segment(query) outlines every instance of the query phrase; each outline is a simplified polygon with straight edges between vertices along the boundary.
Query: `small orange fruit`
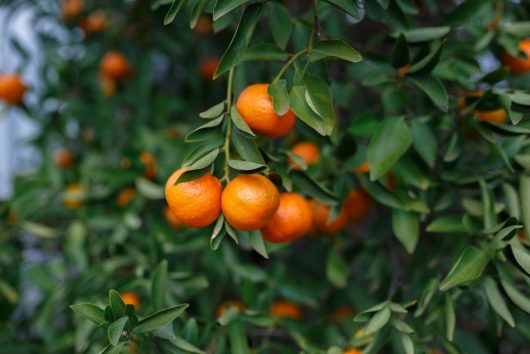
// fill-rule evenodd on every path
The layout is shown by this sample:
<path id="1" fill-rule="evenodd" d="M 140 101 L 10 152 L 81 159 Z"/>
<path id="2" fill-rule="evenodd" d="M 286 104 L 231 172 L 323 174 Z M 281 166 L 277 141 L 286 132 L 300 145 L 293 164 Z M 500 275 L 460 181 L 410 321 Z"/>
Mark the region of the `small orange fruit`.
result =
<path id="1" fill-rule="evenodd" d="M 65 207 L 73 210 L 78 209 L 83 205 L 83 200 L 85 196 L 85 189 L 83 185 L 77 183 L 75 184 L 71 184 L 66 187 L 66 192 L 63 201 Z"/>
<path id="2" fill-rule="evenodd" d="M 187 166 L 177 170 L 168 178 L 165 188 L 165 195 L 167 203 L 177 218 L 185 225 L 189 227 L 205 227 L 213 223 L 219 216 L 221 212 L 221 182 L 209 172 L 197 179 L 192 181 L 175 184 L 176 180 L 187 170 Z"/>
<path id="3" fill-rule="evenodd" d="M 313 222 L 316 229 L 328 235 L 331 235 L 341 231 L 345 226 L 348 220 L 348 217 L 344 208 L 342 209 L 337 218 L 332 221 L 328 223 L 329 216 L 331 211 L 331 207 L 327 205 L 322 204 L 316 201 L 312 200 L 310 203 L 313 215 Z"/>
<path id="4" fill-rule="evenodd" d="M 200 64 L 200 76 L 201 76 L 203 80 L 212 80 L 219 63 L 219 59 L 216 57 L 209 57 L 204 59 L 203 59 L 201 63 Z"/>
<path id="5" fill-rule="evenodd" d="M 101 72 L 106 76 L 111 79 L 118 81 L 123 80 L 129 77 L 132 73 L 132 69 L 128 61 L 125 56 L 121 53 L 116 51 L 111 51 L 106 54 L 101 61 L 100 66 Z"/>
<path id="6" fill-rule="evenodd" d="M 129 292 L 125 292 L 127 293 L 122 293 L 121 296 L 122 299 L 125 304 L 129 304 L 134 306 L 137 311 L 140 307 L 140 299 L 135 293 Z"/>
<path id="7" fill-rule="evenodd" d="M 86 18 L 81 21 L 80 26 L 83 31 L 86 35 L 94 34 L 95 33 L 102 32 L 107 29 L 108 25 L 108 18 L 107 13 L 101 10 L 96 10 L 98 11 L 91 12 Z"/>
<path id="8" fill-rule="evenodd" d="M 522 59 L 512 56 L 506 53 L 503 53 L 501 59 L 504 66 L 508 67 L 511 73 L 516 74 L 520 74 L 528 72 L 530 69 L 530 39 L 522 39 L 519 43 L 519 50 L 525 54 L 526 58 Z"/>
<path id="9" fill-rule="evenodd" d="M 182 223 L 168 206 L 166 206 L 164 210 L 164 215 L 166 220 L 170 225 L 173 228 L 177 230 L 181 228 L 183 225 Z"/>
<path id="10" fill-rule="evenodd" d="M 356 169 L 356 173 L 359 174 L 368 173 L 370 170 L 370 166 L 368 162 L 364 162 L 361 166 Z"/>
<path id="11" fill-rule="evenodd" d="M 227 184 L 222 194 L 222 210 L 225 217 L 229 224 L 237 229 L 247 231 L 259 229 L 267 224 L 279 207 L 280 199 L 280 194 L 277 188 L 267 177 L 257 174 L 250 174 L 248 175 L 239 175 Z"/>
<path id="12" fill-rule="evenodd" d="M 273 109 L 272 100 L 268 93 L 268 84 L 253 84 L 245 88 L 238 97 L 236 104 L 236 108 L 244 120 L 255 133 L 271 137 L 280 137 L 286 135 L 294 126 L 296 119 L 294 114 L 290 109 L 285 115 L 281 116 L 277 115 Z"/>
<path id="13" fill-rule="evenodd" d="M 69 20 L 78 16 L 83 10 L 84 6 L 84 2 L 81 0 L 64 0 L 62 6 L 62 15 L 64 19 Z"/>
<path id="14" fill-rule="evenodd" d="M 302 310 L 299 305 L 291 301 L 285 300 L 278 300 L 273 303 L 271 309 L 271 315 L 278 318 L 280 317 L 293 319 L 298 320 L 302 318 L 303 314 Z"/>
<path id="15" fill-rule="evenodd" d="M 342 321 L 346 319 L 351 319 L 354 317 L 354 313 L 350 307 L 346 305 L 344 305 L 337 308 L 332 312 L 331 317 L 333 321 L 338 322 Z"/>
<path id="16" fill-rule="evenodd" d="M 115 80 L 102 73 L 100 73 L 99 78 L 99 86 L 100 84 L 101 93 L 106 97 L 110 97 L 114 96 L 115 93 L 117 88 L 117 84 Z"/>
<path id="17" fill-rule="evenodd" d="M 302 195 L 295 193 L 280 193 L 280 203 L 279 207 L 274 215 L 270 220 L 261 230 L 264 239 L 270 242 L 277 243 L 284 243 L 293 241 L 307 234 L 311 228 L 312 224 L 312 212 L 308 201 Z"/>
<path id="18" fill-rule="evenodd" d="M 344 206 L 347 215 L 351 221 L 357 221 L 363 218 L 368 214 L 371 209 L 372 205 L 372 201 L 370 195 L 363 190 L 351 190 L 348 196 Z"/>
<path id="19" fill-rule="evenodd" d="M 212 33 L 213 28 L 212 21 L 209 17 L 205 16 L 201 16 L 197 21 L 195 28 L 194 26 L 194 31 L 196 32 L 204 35 Z"/>
<path id="20" fill-rule="evenodd" d="M 343 353 L 344 354 L 362 354 L 362 351 L 356 349 L 352 349 L 350 350 L 349 350 Z"/>
<path id="21" fill-rule="evenodd" d="M 319 151 L 319 147 L 315 143 L 307 141 L 308 142 L 301 142 L 295 145 L 291 150 L 291 152 L 297 155 L 302 158 L 307 166 L 315 165 L 319 159 L 320 154 Z M 297 170 L 302 169 L 294 160 L 290 159 L 289 162 L 293 169 Z"/>
<path id="22" fill-rule="evenodd" d="M 244 311 L 245 307 L 240 301 L 234 300 L 230 300 L 221 304 L 216 310 L 216 318 L 218 318 L 222 316 L 229 308 L 234 307 L 238 310 L 240 311 Z"/>
<path id="23" fill-rule="evenodd" d="M 0 74 L 0 99 L 10 104 L 15 105 L 22 103 L 23 96 L 27 89 L 20 75 L 13 73 L 8 73 L 4 74 Z"/>
<path id="24" fill-rule="evenodd" d="M 118 206 L 123 208 L 123 207 L 127 206 L 130 202 L 136 195 L 136 189 L 132 187 L 127 187 L 121 191 L 117 197 L 116 202 Z"/>
<path id="25" fill-rule="evenodd" d="M 63 149 L 60 150 L 56 151 L 54 155 L 54 161 L 56 165 L 60 167 L 65 168 L 72 166 L 74 162 L 74 156 L 69 150 Z"/>
<path id="26" fill-rule="evenodd" d="M 398 76 L 404 76 L 409 72 L 410 68 L 410 64 L 407 64 L 403 66 L 399 68 L 398 68 L 396 72 Z"/>
<path id="27" fill-rule="evenodd" d="M 526 235 L 524 231 L 519 231 L 517 235 L 518 239 L 522 241 L 524 241 L 526 239 Z"/>
<path id="28" fill-rule="evenodd" d="M 178 128 L 176 127 L 168 127 L 165 132 L 167 137 L 172 140 L 177 140 L 180 136 L 181 134 Z"/>
<path id="29" fill-rule="evenodd" d="M 151 153 L 147 152 L 142 152 L 139 157 L 140 162 L 141 162 L 146 166 L 146 170 L 144 174 L 145 177 L 149 179 L 153 179 L 155 177 L 156 173 L 156 168 L 155 159 L 153 155 Z"/>
<path id="30" fill-rule="evenodd" d="M 476 119 L 482 122 L 486 122 L 494 124 L 504 124 L 507 118 L 507 114 L 505 110 L 501 108 L 499 108 L 488 110 L 481 110 L 474 108 L 472 112 Z M 479 90 L 475 91 L 469 92 L 459 99 L 458 105 L 461 110 L 465 109 L 468 104 L 468 99 L 473 99 L 475 100 L 482 96 L 484 92 L 483 90 Z"/>

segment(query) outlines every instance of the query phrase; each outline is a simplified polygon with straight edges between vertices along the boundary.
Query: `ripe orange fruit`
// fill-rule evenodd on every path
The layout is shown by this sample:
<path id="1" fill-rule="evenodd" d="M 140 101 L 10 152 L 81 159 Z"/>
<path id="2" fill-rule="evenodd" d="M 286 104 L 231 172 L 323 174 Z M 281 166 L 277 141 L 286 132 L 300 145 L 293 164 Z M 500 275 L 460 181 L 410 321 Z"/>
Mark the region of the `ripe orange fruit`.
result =
<path id="1" fill-rule="evenodd" d="M 182 223 L 168 206 L 166 206 L 164 210 L 164 215 L 166 220 L 170 225 L 173 229 L 177 230 L 181 228 L 182 228 L 183 224 Z"/>
<path id="2" fill-rule="evenodd" d="M 84 6 L 84 2 L 81 0 L 64 0 L 62 6 L 62 15 L 64 19 L 68 20 L 77 17 L 83 10 Z"/>
<path id="3" fill-rule="evenodd" d="M 176 127 L 168 127 L 165 132 L 167 137 L 172 140 L 177 140 L 180 136 L 181 134 L 178 128 Z"/>
<path id="4" fill-rule="evenodd" d="M 212 32 L 213 28 L 212 22 L 210 18 L 206 16 L 201 16 L 197 21 L 195 28 L 194 26 L 194 31 L 201 34 L 208 34 Z"/>
<path id="5" fill-rule="evenodd" d="M 364 162 L 361 166 L 356 169 L 356 173 L 359 174 L 368 173 L 370 171 L 370 167 L 368 162 Z"/>
<path id="6" fill-rule="evenodd" d="M 329 235 L 335 234 L 343 229 L 348 221 L 348 217 L 344 208 L 341 211 L 337 218 L 332 221 L 328 224 L 328 219 L 331 211 L 331 207 L 327 205 L 322 204 L 316 201 L 312 200 L 310 203 L 312 211 L 314 225 L 317 230 Z"/>
<path id="7" fill-rule="evenodd" d="M 221 304 L 216 310 L 216 318 L 218 318 L 222 316 L 225 312 L 227 310 L 232 307 L 236 308 L 240 311 L 244 311 L 245 307 L 240 301 L 234 300 L 230 300 Z"/>
<path id="8" fill-rule="evenodd" d="M 292 318 L 290 319 L 298 320 L 302 318 L 303 314 L 302 310 L 299 305 L 291 301 L 285 300 L 279 300 L 272 303 L 271 314 L 274 317 Z"/>
<path id="9" fill-rule="evenodd" d="M 78 209 L 83 205 L 83 200 L 85 196 L 85 189 L 83 185 L 77 183 L 75 184 L 71 184 L 66 187 L 66 192 L 63 201 L 65 207 L 73 210 Z"/>
<path id="10" fill-rule="evenodd" d="M 203 59 L 201 63 L 200 64 L 200 76 L 201 76 L 203 80 L 212 80 L 215 72 L 219 63 L 219 59 L 215 57 L 210 57 Z"/>
<path id="11" fill-rule="evenodd" d="M 100 68 L 102 73 L 109 78 L 118 81 L 123 80 L 129 77 L 132 73 L 132 69 L 128 61 L 125 56 L 121 53 L 116 51 L 111 51 L 106 54 L 103 58 L 100 63 Z"/>
<path id="12" fill-rule="evenodd" d="M 0 99 L 10 104 L 15 105 L 22 103 L 23 96 L 27 89 L 20 75 L 13 73 L 7 73 L 5 74 L 0 74 Z"/>
<path id="13" fill-rule="evenodd" d="M 268 93 L 268 84 L 253 84 L 245 88 L 238 97 L 236 104 L 236 108 L 244 120 L 255 133 L 271 137 L 280 137 L 286 135 L 294 126 L 296 119 L 294 113 L 290 110 L 283 116 L 277 115 L 273 109 L 272 100 Z"/>
<path id="14" fill-rule="evenodd" d="M 144 174 L 145 177 L 149 179 L 153 179 L 155 177 L 156 173 L 156 168 L 155 159 L 153 155 L 151 153 L 147 152 L 142 152 L 139 157 L 140 162 L 141 162 L 146 166 L 146 170 Z"/>
<path id="15" fill-rule="evenodd" d="M 221 182 L 209 172 L 196 180 L 175 184 L 176 180 L 187 170 L 186 166 L 175 171 L 168 179 L 165 186 L 165 195 L 167 203 L 177 218 L 185 225 L 189 227 L 205 227 L 213 223 L 219 216 L 221 212 Z"/>
<path id="16" fill-rule="evenodd" d="M 525 54 L 526 58 L 522 59 L 512 56 L 506 53 L 503 53 L 501 59 L 504 66 L 508 67 L 511 73 L 516 74 L 520 74 L 528 72 L 530 69 L 530 39 L 522 39 L 519 43 L 519 50 Z"/>
<path id="17" fill-rule="evenodd" d="M 312 212 L 308 201 L 302 196 L 296 193 L 280 193 L 280 203 L 279 207 L 274 215 L 270 220 L 261 230 L 264 239 L 270 242 L 279 243 L 284 243 L 293 241 L 307 234 L 311 228 L 312 222 Z"/>
<path id="18" fill-rule="evenodd" d="M 232 226 L 237 229 L 247 231 L 259 229 L 267 224 L 278 208 L 280 203 L 280 194 L 277 188 L 267 177 L 257 174 L 250 174 L 248 175 L 239 175 L 227 184 L 222 194 L 222 210 L 226 220 Z"/>
<path id="19" fill-rule="evenodd" d="M 56 151 L 54 155 L 54 161 L 57 166 L 64 168 L 72 166 L 74 162 L 74 156 L 69 150 L 63 149 Z"/>
<path id="20" fill-rule="evenodd" d="M 349 194 L 345 203 L 344 208 L 349 219 L 353 221 L 357 221 L 365 217 L 370 211 L 372 206 L 372 202 L 371 198 L 367 192 L 363 190 L 351 190 Z"/>
<path id="21" fill-rule="evenodd" d="M 100 73 L 99 78 L 99 83 L 102 94 L 106 97 L 110 97 L 114 96 L 115 93 L 117 88 L 117 84 L 116 81 L 102 73 Z"/>
<path id="22" fill-rule="evenodd" d="M 307 141 L 308 142 L 301 142 L 295 145 L 291 150 L 291 152 L 301 157 L 304 161 L 306 165 L 310 166 L 315 164 L 319 159 L 320 154 L 319 151 L 319 147 L 315 143 Z M 293 169 L 298 170 L 302 168 L 293 160 L 289 158 L 289 162 Z"/>
<path id="23" fill-rule="evenodd" d="M 524 231 L 519 231 L 517 235 L 518 239 L 522 241 L 526 239 L 526 235 Z"/>
<path id="24" fill-rule="evenodd" d="M 81 21 L 80 26 L 84 33 L 88 35 L 96 33 L 101 32 L 107 29 L 108 25 L 108 17 L 106 13 L 101 10 L 96 10 L 98 11 L 91 12 L 86 18 Z"/>
<path id="25" fill-rule="evenodd" d="M 494 109 L 490 110 L 481 110 L 474 108 L 472 112 L 476 119 L 482 122 L 487 122 L 495 124 L 501 124 L 505 123 L 507 118 L 507 114 L 505 110 L 501 108 Z M 478 90 L 476 91 L 466 93 L 464 97 L 459 100 L 459 105 L 460 109 L 466 108 L 468 98 L 477 98 L 483 95 L 483 90 Z"/>
<path id="26" fill-rule="evenodd" d="M 129 292 L 125 292 L 127 293 L 120 294 L 122 299 L 125 304 L 129 304 L 134 306 L 137 311 L 140 307 L 140 299 L 135 293 Z"/>
<path id="27" fill-rule="evenodd" d="M 132 187 L 127 187 L 121 191 L 117 197 L 116 202 L 119 207 L 124 207 L 129 204 L 132 199 L 136 196 L 136 189 Z"/>
<path id="28" fill-rule="evenodd" d="M 349 350 L 343 353 L 344 354 L 362 354 L 362 351 L 360 351 L 356 349 L 353 349 Z"/>

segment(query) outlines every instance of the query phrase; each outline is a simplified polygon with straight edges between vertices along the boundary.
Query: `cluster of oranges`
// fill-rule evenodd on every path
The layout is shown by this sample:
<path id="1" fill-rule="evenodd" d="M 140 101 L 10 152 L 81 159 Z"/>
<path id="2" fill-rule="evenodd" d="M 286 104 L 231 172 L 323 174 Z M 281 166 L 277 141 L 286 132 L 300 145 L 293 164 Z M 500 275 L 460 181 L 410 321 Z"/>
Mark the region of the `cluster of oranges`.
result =
<path id="1" fill-rule="evenodd" d="M 309 201 L 301 194 L 290 192 L 280 193 L 274 184 L 265 176 L 258 174 L 239 175 L 229 181 L 223 190 L 221 182 L 209 172 L 196 180 L 175 184 L 180 176 L 187 171 L 187 166 L 177 170 L 168 178 L 165 188 L 165 196 L 171 212 L 171 224 L 198 228 L 207 226 L 216 221 L 222 212 L 226 221 L 235 229 L 243 231 L 261 230 L 263 237 L 270 242 L 279 243 L 291 242 L 307 234 L 320 231 L 330 235 L 342 230 L 349 219 L 358 220 L 367 214 L 371 205 L 371 200 L 365 192 L 352 190 L 338 218 L 328 223 L 332 207 L 313 201 Z M 292 128 L 296 118 L 290 109 L 283 117 L 275 113 L 268 91 L 268 84 L 255 84 L 247 87 L 238 98 L 236 105 L 237 110 L 253 132 L 270 137 L 278 137 L 286 135 Z M 293 148 L 293 153 L 298 155 L 307 164 L 317 163 L 319 156 L 318 146 L 311 142 L 303 142 Z M 295 161 L 290 161 L 294 169 L 300 168 Z M 169 211 L 165 211 L 167 219 Z"/>
<path id="2" fill-rule="evenodd" d="M 85 16 L 81 16 L 84 10 L 84 4 L 83 0 L 65 0 L 62 4 L 62 16 L 66 21 L 79 20 L 79 26 L 86 36 L 97 33 L 102 32 L 108 28 L 108 17 L 107 13 L 101 10 L 97 10 L 89 13 Z"/>

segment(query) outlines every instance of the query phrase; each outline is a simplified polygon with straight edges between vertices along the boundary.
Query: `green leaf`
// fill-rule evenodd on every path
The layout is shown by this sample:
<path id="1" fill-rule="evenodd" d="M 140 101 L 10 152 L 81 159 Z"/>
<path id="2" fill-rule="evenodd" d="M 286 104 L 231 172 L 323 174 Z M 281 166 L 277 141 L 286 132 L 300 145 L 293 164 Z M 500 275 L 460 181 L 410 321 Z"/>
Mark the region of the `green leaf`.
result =
<path id="1" fill-rule="evenodd" d="M 401 334 L 400 337 L 401 343 L 405 354 L 414 354 L 415 352 L 414 348 L 414 344 L 410 336 L 405 334 Z"/>
<path id="2" fill-rule="evenodd" d="M 324 136 L 326 135 L 325 124 L 322 118 L 312 111 L 305 99 L 305 94 L 306 90 L 304 86 L 300 86 L 296 85 L 298 86 L 293 86 L 289 95 L 291 104 L 291 108 L 297 117 L 318 133 Z"/>
<path id="3" fill-rule="evenodd" d="M 391 312 L 389 308 L 388 307 L 384 307 L 384 308 L 376 313 L 375 314 L 370 320 L 366 326 L 364 331 L 365 335 L 373 334 L 374 333 L 378 331 L 385 326 L 388 322 L 391 316 Z"/>
<path id="4" fill-rule="evenodd" d="M 511 243 L 511 249 L 515 259 L 517 262 L 527 274 L 530 274 L 530 255 L 527 251 L 525 247 L 520 244 L 517 240 L 513 239 Z"/>
<path id="5" fill-rule="evenodd" d="M 231 117 L 232 121 L 237 128 L 238 129 L 252 137 L 255 137 L 255 135 L 243 118 L 241 116 L 238 111 L 234 105 L 231 109 Z"/>
<path id="6" fill-rule="evenodd" d="M 373 181 L 379 178 L 389 170 L 393 165 L 408 149 L 412 142 L 412 135 L 409 128 L 403 118 L 389 117 L 379 123 L 370 142 L 368 147 L 367 156 L 370 167 L 370 179 Z"/>
<path id="7" fill-rule="evenodd" d="M 339 288 L 343 288 L 347 285 L 348 275 L 348 266 L 344 259 L 340 255 L 335 249 L 331 249 L 328 254 L 327 258 L 326 267 L 326 272 L 328 280 L 335 286 Z"/>
<path id="8" fill-rule="evenodd" d="M 426 55 L 421 57 L 411 65 L 408 74 L 420 75 L 424 75 L 428 74 L 435 68 L 439 61 L 440 56 L 443 49 L 444 42 L 437 41 L 433 43 L 429 46 L 430 48 Z"/>
<path id="9" fill-rule="evenodd" d="M 210 237 L 210 247 L 212 250 L 216 250 L 219 246 L 222 239 L 224 235 L 225 231 L 223 228 L 224 224 L 224 216 L 222 213 L 217 220 L 215 224 L 214 228 Z"/>
<path id="10" fill-rule="evenodd" d="M 502 268 L 499 267 L 500 282 L 506 294 L 511 301 L 522 310 L 529 314 L 530 314 L 530 299 L 524 294 L 519 291 L 510 276 L 508 272 Z"/>
<path id="11" fill-rule="evenodd" d="M 444 215 L 437 218 L 430 223 L 426 228 L 426 232 L 445 233 L 465 233 L 466 230 L 463 224 L 461 216 Z"/>
<path id="12" fill-rule="evenodd" d="M 249 231 L 250 237 L 250 242 L 253 249 L 262 256 L 267 259 L 269 258 L 268 255 L 265 243 L 262 236 L 260 231 L 259 230 L 255 230 L 250 232 Z"/>
<path id="13" fill-rule="evenodd" d="M 441 283 L 439 288 L 441 291 L 445 291 L 455 286 L 478 279 L 489 262 L 491 258 L 490 253 L 486 250 L 480 249 L 474 246 L 467 246 L 446 277 Z"/>
<path id="14" fill-rule="evenodd" d="M 126 343 L 124 342 L 122 342 L 115 346 L 113 346 L 110 344 L 108 345 L 99 352 L 99 354 L 119 354 L 123 352 L 123 348 Z"/>
<path id="15" fill-rule="evenodd" d="M 448 108 L 448 94 L 444 86 L 440 80 L 432 76 L 422 76 L 418 77 L 410 78 L 411 81 L 430 98 L 435 105 L 444 112 L 447 112 Z"/>
<path id="16" fill-rule="evenodd" d="M 348 61 L 354 63 L 360 62 L 363 59 L 360 53 L 344 42 L 340 40 L 321 40 L 315 44 L 310 54 L 310 62 L 326 59 L 336 59 Z"/>
<path id="17" fill-rule="evenodd" d="M 219 149 L 217 148 L 204 155 L 204 156 L 199 159 L 192 164 L 188 166 L 188 170 L 181 175 L 178 179 L 176 183 L 180 183 L 184 182 L 184 178 L 182 177 L 186 175 L 186 173 L 196 170 L 200 170 L 203 169 L 207 167 L 213 163 L 217 157 L 219 153 Z"/>
<path id="18" fill-rule="evenodd" d="M 439 27 L 419 27 L 407 30 L 402 32 L 406 39 L 408 43 L 415 43 L 426 42 L 443 37 L 449 33 L 451 28 L 448 26 L 443 26 Z M 394 33 L 394 36 L 397 37 L 401 34 L 399 33 Z"/>
<path id="19" fill-rule="evenodd" d="M 514 217 L 519 220 L 521 216 L 521 211 L 519 206 L 520 204 L 518 195 L 516 189 L 511 185 L 507 183 L 503 183 L 502 188 L 506 203 L 508 213 L 510 217 Z"/>
<path id="20" fill-rule="evenodd" d="M 217 0 L 213 11 L 213 20 L 216 21 L 223 16 L 229 12 L 249 1 L 250 0 Z"/>
<path id="21" fill-rule="evenodd" d="M 228 330 L 230 340 L 231 348 L 231 354 L 250 354 L 251 352 L 248 344 L 247 335 L 245 331 L 245 327 L 243 323 L 239 320 L 235 320 L 229 325 Z"/>
<path id="22" fill-rule="evenodd" d="M 263 157 L 255 141 L 254 137 L 252 137 L 238 129 L 232 129 L 232 133 L 231 136 L 233 145 L 236 149 L 239 154 L 243 159 L 247 161 L 251 161 L 260 164 L 265 164 Z"/>
<path id="23" fill-rule="evenodd" d="M 266 165 L 258 164 L 250 161 L 236 160 L 232 159 L 228 161 L 229 166 L 237 170 L 242 171 L 251 171 L 255 172 L 260 171 L 267 168 L 267 166 Z"/>
<path id="24" fill-rule="evenodd" d="M 139 193 L 145 197 L 152 200 L 160 200 L 164 198 L 164 191 L 163 187 L 143 177 L 140 177 L 135 180 L 136 189 L 137 188 Z"/>
<path id="25" fill-rule="evenodd" d="M 152 331 L 169 323 L 171 323 L 190 305 L 186 304 L 181 304 L 176 306 L 165 309 L 148 316 L 136 324 L 134 331 L 141 333 Z"/>
<path id="26" fill-rule="evenodd" d="M 516 326 L 513 317 L 506 304 L 503 297 L 502 297 L 494 280 L 490 277 L 485 277 L 484 282 L 483 280 L 485 293 L 490 304 L 497 314 L 508 323 L 512 327 Z"/>
<path id="27" fill-rule="evenodd" d="M 288 42 L 291 35 L 293 26 L 291 21 L 291 17 L 289 12 L 286 7 L 278 3 L 268 2 L 269 9 L 269 13 L 270 21 L 273 21 L 274 25 L 270 27 L 271 33 L 274 40 L 276 44 L 282 48 L 285 48 Z"/>
<path id="28" fill-rule="evenodd" d="M 206 352 L 198 348 L 191 343 L 180 337 L 176 337 L 172 339 L 171 338 L 170 343 L 180 349 L 188 353 L 201 354 L 207 354 Z"/>
<path id="29" fill-rule="evenodd" d="M 331 206 L 335 205 L 339 203 L 339 198 L 335 194 L 315 180 L 302 171 L 292 171 L 291 176 L 294 185 L 295 185 L 313 198 L 323 203 Z"/>
<path id="30" fill-rule="evenodd" d="M 323 0 L 343 11 L 357 20 L 361 20 L 363 16 L 362 2 L 355 0 Z"/>
<path id="31" fill-rule="evenodd" d="M 235 33 L 228 47 L 224 53 L 213 77 L 214 80 L 241 62 L 245 53 L 247 47 L 253 34 L 254 29 L 259 19 L 263 5 L 260 3 L 254 3 L 247 7 L 241 18 Z"/>
<path id="32" fill-rule="evenodd" d="M 336 125 L 336 117 L 331 93 L 327 84 L 324 80 L 312 74 L 308 73 L 304 76 L 304 80 L 306 87 L 306 91 L 311 99 L 319 116 L 323 118 L 326 135 L 330 136 L 332 133 Z"/>
<path id="33" fill-rule="evenodd" d="M 266 43 L 262 43 L 250 47 L 246 50 L 244 56 L 242 60 L 245 61 L 262 60 L 260 61 L 270 60 L 279 61 L 283 61 L 289 58 L 289 54 L 275 44 Z"/>
<path id="34" fill-rule="evenodd" d="M 405 36 L 402 34 L 400 34 L 393 49 L 390 59 L 392 65 L 396 70 L 408 64 L 410 59 L 408 45 Z"/>
<path id="35" fill-rule="evenodd" d="M 107 330 L 107 334 L 109 341 L 112 346 L 116 346 L 118 343 L 124 329 L 125 325 L 129 319 L 128 317 L 122 317 L 110 324 Z"/>
<path id="36" fill-rule="evenodd" d="M 88 303 L 81 303 L 79 304 L 71 305 L 70 308 L 74 311 L 86 317 L 90 320 L 98 325 L 105 321 L 104 314 L 104 310 L 103 310 L 95 305 Z"/>
<path id="37" fill-rule="evenodd" d="M 454 307 L 452 299 L 449 293 L 446 293 L 445 298 L 445 309 L 446 331 L 446 335 L 447 339 L 451 342 L 453 341 L 454 331 L 455 331 L 456 317 Z"/>
<path id="38" fill-rule="evenodd" d="M 432 299 L 438 288 L 440 282 L 438 278 L 432 278 L 425 287 L 420 297 L 416 311 L 414 312 L 414 316 L 417 317 L 421 316 L 424 312 Z"/>
<path id="39" fill-rule="evenodd" d="M 522 172 L 519 177 L 519 198 L 521 202 L 522 221 L 524 225 L 530 226 L 530 177 Z M 526 235 L 529 236 L 530 234 L 530 230 L 525 230 Z"/>
<path id="40" fill-rule="evenodd" d="M 162 260 L 159 264 L 155 269 L 152 274 L 151 287 L 151 297 L 153 305 L 155 310 L 159 310 L 165 305 L 165 301 L 166 295 L 168 291 L 168 267 L 167 260 Z"/>
<path id="41" fill-rule="evenodd" d="M 402 244 L 410 255 L 413 253 L 416 247 L 419 237 L 419 219 L 417 213 L 407 212 L 397 209 L 392 210 L 392 226 L 394 234 L 396 237 Z"/>
<path id="42" fill-rule="evenodd" d="M 189 0 L 174 0 L 164 19 L 164 25 L 166 25 L 170 24 L 174 20 L 176 16 L 180 11 L 186 4 Z"/>
<path id="43" fill-rule="evenodd" d="M 125 304 L 122 299 L 119 293 L 115 290 L 111 289 L 109 292 L 109 303 L 111 307 L 114 317 L 114 318 L 118 318 L 123 316 L 125 313 Z"/>
<path id="44" fill-rule="evenodd" d="M 199 117 L 206 119 L 211 119 L 220 117 L 224 112 L 226 108 L 226 103 L 227 102 L 223 101 L 219 103 L 200 113 L 199 112 Z"/>
<path id="45" fill-rule="evenodd" d="M 195 28 L 199 19 L 204 12 L 206 8 L 209 4 L 210 0 L 199 0 L 193 7 L 193 8 L 190 15 L 190 28 Z"/>
<path id="46" fill-rule="evenodd" d="M 513 35 L 517 37 L 518 38 L 522 38 L 529 37 L 530 35 L 530 21 L 512 22 L 504 22 L 504 20 L 501 24 L 501 28 L 508 33 Z"/>
<path id="47" fill-rule="evenodd" d="M 223 116 L 213 119 L 210 120 L 206 123 L 202 125 L 195 129 L 186 136 L 184 140 L 188 143 L 196 141 L 200 141 L 204 139 L 199 135 L 204 131 L 218 126 L 222 123 L 224 119 L 224 114 Z"/>
<path id="48" fill-rule="evenodd" d="M 282 116 L 286 114 L 289 110 L 290 106 L 290 100 L 286 85 L 286 80 L 281 79 L 271 83 L 268 88 L 268 93 L 272 99 L 274 110 L 278 115 Z"/>
<path id="49" fill-rule="evenodd" d="M 432 130 L 426 122 L 421 122 L 416 119 L 411 122 L 412 143 L 415 149 L 423 160 L 432 168 L 434 167 L 436 160 L 436 155 L 438 146 L 436 137 Z"/>

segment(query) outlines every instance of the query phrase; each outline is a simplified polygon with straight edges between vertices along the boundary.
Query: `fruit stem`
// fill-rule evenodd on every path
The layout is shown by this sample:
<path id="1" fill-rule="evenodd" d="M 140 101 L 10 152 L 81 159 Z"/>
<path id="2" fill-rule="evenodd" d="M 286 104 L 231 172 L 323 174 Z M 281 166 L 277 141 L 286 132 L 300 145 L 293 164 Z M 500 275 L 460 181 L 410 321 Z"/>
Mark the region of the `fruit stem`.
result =
<path id="1" fill-rule="evenodd" d="M 281 69 L 272 81 L 271 83 L 274 83 L 279 80 L 290 65 L 294 63 L 294 62 L 299 56 L 308 51 L 309 48 L 305 48 L 294 54 L 293 55 L 286 63 Z"/>
<path id="2" fill-rule="evenodd" d="M 230 159 L 230 139 L 232 127 L 231 117 L 228 118 L 226 124 L 226 132 L 224 144 L 225 161 L 224 170 L 224 175 L 222 179 L 223 180 L 229 181 L 229 176 L 230 168 L 228 163 Z M 229 116 L 231 111 L 232 105 L 232 95 L 233 87 L 234 67 L 229 71 L 227 87 L 226 106 L 226 114 Z"/>

